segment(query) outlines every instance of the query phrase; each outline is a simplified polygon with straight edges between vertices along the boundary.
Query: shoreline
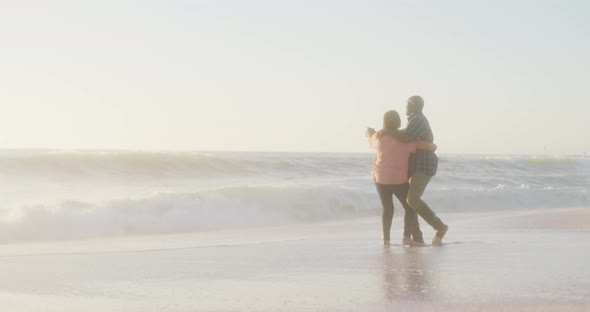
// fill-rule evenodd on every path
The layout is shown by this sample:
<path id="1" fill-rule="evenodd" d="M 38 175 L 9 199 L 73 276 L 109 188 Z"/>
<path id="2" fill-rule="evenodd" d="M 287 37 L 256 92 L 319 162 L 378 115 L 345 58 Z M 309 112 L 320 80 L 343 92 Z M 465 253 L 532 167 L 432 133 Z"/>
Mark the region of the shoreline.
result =
<path id="1" fill-rule="evenodd" d="M 266 228 L 240 229 L 211 232 L 69 241 L 59 241 L 0 245 L 0 291 L 1 307 L 8 311 L 112 311 L 272 311 L 388 311 L 394 309 L 406 311 L 585 311 L 590 309 L 590 272 L 586 271 L 589 252 L 579 244 L 590 239 L 590 231 L 577 229 L 577 220 L 590 214 L 588 208 L 504 216 L 462 215 L 447 219 L 451 228 L 443 247 L 409 248 L 397 244 L 386 249 L 380 246 L 380 226 L 378 218 Z M 392 237 L 401 237 L 401 215 L 395 215 Z M 499 227 L 507 218 L 513 222 L 525 222 L 524 227 Z M 562 221 L 564 226 L 542 227 L 546 219 Z M 424 226 L 425 238 L 434 232 Z M 527 226 L 536 221 L 536 229 Z"/>

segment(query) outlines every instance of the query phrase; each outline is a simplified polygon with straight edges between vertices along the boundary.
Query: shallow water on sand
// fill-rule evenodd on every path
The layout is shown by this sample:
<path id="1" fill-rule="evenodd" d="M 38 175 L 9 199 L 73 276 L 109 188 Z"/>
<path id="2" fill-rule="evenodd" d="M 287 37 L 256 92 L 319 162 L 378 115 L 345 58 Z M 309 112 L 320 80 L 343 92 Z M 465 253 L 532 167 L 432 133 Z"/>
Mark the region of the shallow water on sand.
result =
<path id="1" fill-rule="evenodd" d="M 383 311 L 398 307 L 407 310 L 510 310 L 581 311 L 590 307 L 590 271 L 586 269 L 590 253 L 584 244 L 590 239 L 589 229 L 501 228 L 496 217 L 441 215 L 452 225 L 443 247 L 408 248 L 397 245 L 386 248 L 380 246 L 379 236 L 380 226 L 375 219 L 189 234 L 118 238 L 95 240 L 3 245 L 0 250 L 0 294 L 3 310 L 10 311 L 163 311 L 318 311 Z M 401 237 L 401 225 L 398 217 L 394 224 L 393 237 Z M 432 230 L 424 229 L 425 236 L 432 235 Z"/>

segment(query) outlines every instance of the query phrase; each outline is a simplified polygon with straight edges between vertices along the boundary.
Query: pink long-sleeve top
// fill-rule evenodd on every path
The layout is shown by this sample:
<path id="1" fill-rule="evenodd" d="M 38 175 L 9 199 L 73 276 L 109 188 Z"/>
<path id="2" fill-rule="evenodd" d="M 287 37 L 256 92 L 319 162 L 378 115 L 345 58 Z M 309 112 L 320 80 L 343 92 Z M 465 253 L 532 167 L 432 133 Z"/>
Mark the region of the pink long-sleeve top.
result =
<path id="1" fill-rule="evenodd" d="M 402 184 L 408 181 L 408 162 L 410 154 L 415 153 L 417 148 L 417 142 L 401 142 L 389 135 L 383 135 L 378 139 L 376 133 L 371 136 L 370 144 L 376 151 L 373 168 L 372 175 L 374 181 L 380 184 Z"/>

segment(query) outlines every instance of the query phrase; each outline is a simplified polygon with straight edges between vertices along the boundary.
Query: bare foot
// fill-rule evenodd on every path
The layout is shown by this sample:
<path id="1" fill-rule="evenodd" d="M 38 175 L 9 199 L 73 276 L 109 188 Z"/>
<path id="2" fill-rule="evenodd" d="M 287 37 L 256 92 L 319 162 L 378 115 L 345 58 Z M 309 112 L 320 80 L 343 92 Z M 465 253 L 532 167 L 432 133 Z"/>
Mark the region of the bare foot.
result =
<path id="1" fill-rule="evenodd" d="M 402 244 L 411 246 L 420 247 L 426 246 L 424 243 L 420 242 L 418 242 L 408 237 L 406 237 L 404 236 L 402 240 Z"/>
<path id="2" fill-rule="evenodd" d="M 435 246 L 442 246 L 442 240 L 448 231 L 449 227 L 447 225 L 443 225 L 443 226 L 441 229 L 437 230 L 435 236 L 432 240 L 432 245 Z"/>

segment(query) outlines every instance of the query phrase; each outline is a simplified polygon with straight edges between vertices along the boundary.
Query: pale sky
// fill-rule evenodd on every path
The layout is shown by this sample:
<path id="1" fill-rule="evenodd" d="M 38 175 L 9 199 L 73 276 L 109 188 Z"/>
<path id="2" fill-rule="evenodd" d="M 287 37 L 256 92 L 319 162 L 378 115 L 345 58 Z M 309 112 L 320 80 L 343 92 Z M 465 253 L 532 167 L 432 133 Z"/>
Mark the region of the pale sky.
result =
<path id="1" fill-rule="evenodd" d="M 590 1 L 436 1 L 384 1 L 172 0 L 110 0 L 92 1 L 0 0 L 0 148 L 210 150 L 323 152 L 370 152 L 363 135 L 367 125 L 379 128 L 383 112 L 393 108 L 403 113 L 406 98 L 415 94 L 422 95 L 440 153 L 547 154 L 590 154 L 590 102 L 586 93 L 590 86 Z"/>

